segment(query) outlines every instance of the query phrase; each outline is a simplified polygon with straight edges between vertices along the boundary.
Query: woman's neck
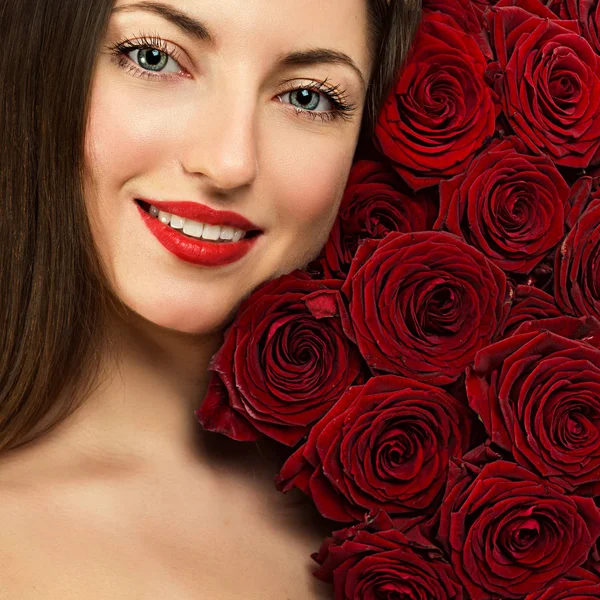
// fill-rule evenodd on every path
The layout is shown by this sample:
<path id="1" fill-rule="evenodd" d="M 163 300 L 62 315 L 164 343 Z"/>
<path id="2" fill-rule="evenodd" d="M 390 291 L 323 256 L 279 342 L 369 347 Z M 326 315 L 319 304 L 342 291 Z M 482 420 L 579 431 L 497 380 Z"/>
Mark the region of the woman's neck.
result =
<path id="1" fill-rule="evenodd" d="M 207 366 L 222 342 L 222 330 L 201 336 L 193 336 L 159 327 L 130 312 L 125 318 L 115 319 L 114 355 L 105 354 L 101 367 L 101 376 L 89 395 L 74 413 L 49 432 L 25 447 L 28 455 L 58 456 L 73 463 L 100 465 L 108 470 L 153 469 L 171 465 L 207 465 L 212 469 L 213 463 L 233 454 L 243 462 L 244 454 L 261 453 L 254 445 L 240 444 L 216 434 L 204 431 L 193 413 L 201 404 L 208 388 L 210 373 Z"/>

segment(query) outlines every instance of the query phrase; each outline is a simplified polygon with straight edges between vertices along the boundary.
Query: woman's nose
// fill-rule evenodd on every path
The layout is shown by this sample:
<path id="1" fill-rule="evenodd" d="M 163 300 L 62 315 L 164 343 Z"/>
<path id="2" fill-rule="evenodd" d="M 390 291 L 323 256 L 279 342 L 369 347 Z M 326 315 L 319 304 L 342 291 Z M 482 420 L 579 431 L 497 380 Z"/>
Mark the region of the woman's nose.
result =
<path id="1" fill-rule="evenodd" d="M 218 91 L 209 99 L 205 96 L 198 106 L 198 112 L 186 132 L 186 142 L 182 144 L 183 151 L 182 162 L 183 167 L 188 173 L 204 175 L 215 188 L 227 190 L 247 185 L 255 179 L 258 171 L 257 141 L 256 136 L 256 103 L 249 100 L 251 96 L 232 89 L 228 92 Z"/>

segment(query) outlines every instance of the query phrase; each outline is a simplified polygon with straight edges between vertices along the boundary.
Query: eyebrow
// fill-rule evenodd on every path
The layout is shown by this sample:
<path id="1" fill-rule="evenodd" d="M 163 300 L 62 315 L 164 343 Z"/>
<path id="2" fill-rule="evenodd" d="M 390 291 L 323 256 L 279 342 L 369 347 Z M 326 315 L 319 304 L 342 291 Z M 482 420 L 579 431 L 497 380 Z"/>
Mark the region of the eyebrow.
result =
<path id="1" fill-rule="evenodd" d="M 204 23 L 165 3 L 152 1 L 142 1 L 135 4 L 122 5 L 112 9 L 112 13 L 127 12 L 142 10 L 156 14 L 166 19 L 185 32 L 200 40 L 213 46 L 217 45 L 217 37 L 213 35 Z M 360 69 L 350 56 L 340 51 L 328 48 L 312 48 L 279 55 L 277 59 L 277 65 L 281 67 L 298 66 L 318 64 L 335 64 L 348 66 L 357 74 L 364 89 L 368 87 L 365 77 Z"/>

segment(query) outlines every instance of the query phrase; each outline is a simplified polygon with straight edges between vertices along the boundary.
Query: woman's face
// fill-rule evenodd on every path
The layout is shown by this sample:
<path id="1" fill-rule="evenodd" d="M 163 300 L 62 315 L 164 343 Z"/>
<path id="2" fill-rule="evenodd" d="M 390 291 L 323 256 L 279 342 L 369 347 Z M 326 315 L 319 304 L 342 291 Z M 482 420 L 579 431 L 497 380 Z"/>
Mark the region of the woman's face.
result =
<path id="1" fill-rule="evenodd" d="M 86 200 L 94 237 L 116 294 L 129 308 L 154 324 L 188 333 L 206 333 L 223 327 L 244 298 L 263 282 L 307 264 L 325 243 L 342 197 L 356 147 L 371 66 L 366 45 L 367 7 L 364 0 L 167 0 L 161 3 L 131 0 L 116 0 L 94 75 L 90 118 L 86 139 Z M 145 211 L 161 202 L 185 202 L 187 206 L 167 207 L 176 216 L 169 226 Z M 236 235 L 231 241 L 197 240 L 200 233 L 208 237 Z M 355 69 L 346 60 L 332 61 L 329 50 L 348 56 Z M 202 225 L 181 228 L 186 214 Z M 337 113 L 335 99 L 348 106 L 345 113 Z M 260 230 L 239 240 L 239 231 Z"/>

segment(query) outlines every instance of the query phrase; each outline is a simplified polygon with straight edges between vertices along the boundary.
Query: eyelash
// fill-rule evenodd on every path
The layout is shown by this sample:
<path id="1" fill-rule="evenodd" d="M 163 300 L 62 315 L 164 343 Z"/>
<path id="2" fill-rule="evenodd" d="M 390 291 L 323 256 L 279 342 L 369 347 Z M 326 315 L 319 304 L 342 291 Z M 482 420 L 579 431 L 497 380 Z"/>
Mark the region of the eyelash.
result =
<path id="1" fill-rule="evenodd" d="M 126 55 L 135 50 L 152 49 L 162 52 L 177 62 L 181 53 L 176 49 L 170 50 L 166 41 L 155 35 L 149 36 L 142 34 L 134 41 L 128 39 L 112 44 L 108 49 L 115 58 L 117 66 L 124 69 L 133 76 L 149 79 L 165 78 L 164 75 L 154 74 L 150 71 L 139 68 Z M 344 90 L 339 90 L 339 86 L 329 87 L 327 80 L 320 82 L 312 82 L 308 85 L 284 90 L 280 95 L 294 91 L 307 89 L 324 94 L 332 102 L 334 109 L 330 111 L 311 111 L 292 106 L 298 116 L 304 117 L 314 120 L 318 118 L 325 122 L 333 121 L 339 118 L 349 122 L 357 106 L 349 101 Z"/>

